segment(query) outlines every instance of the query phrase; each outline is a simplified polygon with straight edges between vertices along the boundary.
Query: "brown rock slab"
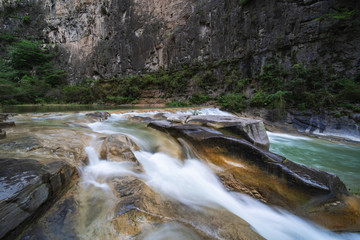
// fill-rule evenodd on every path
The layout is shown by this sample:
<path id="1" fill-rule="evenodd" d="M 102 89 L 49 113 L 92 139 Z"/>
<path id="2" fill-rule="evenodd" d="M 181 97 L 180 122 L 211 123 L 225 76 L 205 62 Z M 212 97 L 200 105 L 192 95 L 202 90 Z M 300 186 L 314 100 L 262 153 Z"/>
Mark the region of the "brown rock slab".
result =
<path id="1" fill-rule="evenodd" d="M 262 121 L 249 118 L 240 117 L 232 116 L 210 115 L 199 115 L 197 116 L 190 116 L 186 121 L 187 124 L 195 124 L 215 128 L 219 130 L 224 130 L 231 134 L 238 136 L 263 149 L 268 151 L 270 144 L 269 139 L 267 135 L 265 127 Z"/>
<path id="2" fill-rule="evenodd" d="M 113 134 L 115 135 L 111 135 L 105 139 L 102 145 L 100 150 L 100 154 L 99 154 L 101 159 L 106 159 L 110 161 L 131 161 L 135 162 L 139 164 L 132 151 L 133 150 L 137 150 L 139 149 L 135 142 L 133 142 L 130 138 L 125 135 L 119 134 Z"/>

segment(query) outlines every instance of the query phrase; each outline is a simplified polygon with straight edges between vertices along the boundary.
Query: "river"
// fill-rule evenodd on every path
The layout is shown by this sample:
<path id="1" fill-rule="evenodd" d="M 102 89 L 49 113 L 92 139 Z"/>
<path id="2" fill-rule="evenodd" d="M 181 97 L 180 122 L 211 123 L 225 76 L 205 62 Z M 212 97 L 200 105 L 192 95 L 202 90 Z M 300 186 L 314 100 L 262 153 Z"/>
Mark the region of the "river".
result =
<path id="1" fill-rule="evenodd" d="M 270 207 L 259 201 L 242 194 L 235 194 L 226 190 L 213 171 L 209 167 L 204 159 L 197 159 L 193 153 L 187 151 L 184 158 L 180 158 L 181 145 L 153 129 L 147 128 L 145 123 L 138 123 L 129 121 L 126 115 L 135 115 L 145 117 L 153 114 L 157 111 L 139 113 L 131 111 L 126 113 L 114 113 L 105 121 L 86 124 L 94 134 L 126 134 L 141 148 L 133 153 L 143 168 L 143 172 L 134 171 L 133 163 L 107 161 L 98 157 L 99 146 L 101 142 L 94 140 L 85 149 L 89 158 L 89 164 L 80 168 L 80 194 L 83 194 L 83 202 L 95 201 L 98 212 L 96 221 L 78 228 L 78 238 L 83 239 L 112 239 L 116 235 L 108 222 L 116 201 L 107 180 L 112 178 L 130 175 L 140 180 L 157 192 L 182 203 L 192 209 L 224 209 L 243 219 L 250 224 L 253 229 L 264 238 L 277 240 L 282 239 L 360 239 L 360 234 L 352 233 L 334 233 L 324 229 L 311 222 L 300 218 L 284 210 Z M 360 165 L 358 156 L 360 151 L 357 147 L 340 144 L 332 144 L 323 141 L 300 137 L 293 137 L 288 135 L 269 133 L 271 144 L 271 151 L 281 154 L 294 161 L 338 174 L 345 181 L 349 188 L 355 188 L 359 182 Z M 30 121 L 19 118 L 19 124 L 30 124 L 74 128 L 78 126 L 70 124 L 63 125 L 64 121 L 68 123 L 71 119 L 80 119 L 84 117 L 83 113 L 54 113 L 37 117 L 32 117 Z M 164 224 L 155 230 L 141 235 L 143 239 L 181 239 L 183 235 L 188 239 L 198 239 L 194 233 L 187 229 L 169 224 Z M 84 209 L 80 210 L 80 215 L 87 218 L 95 205 L 80 204 Z M 197 110 L 196 114 L 230 114 L 216 109 Z"/>
<path id="2" fill-rule="evenodd" d="M 291 161 L 318 169 L 336 174 L 346 185 L 350 192 L 360 194 L 360 145 L 355 145 L 340 143 L 336 143 L 321 139 L 302 136 L 296 136 L 285 134 L 267 132 L 271 142 L 270 147 L 270 151 L 286 157 Z"/>

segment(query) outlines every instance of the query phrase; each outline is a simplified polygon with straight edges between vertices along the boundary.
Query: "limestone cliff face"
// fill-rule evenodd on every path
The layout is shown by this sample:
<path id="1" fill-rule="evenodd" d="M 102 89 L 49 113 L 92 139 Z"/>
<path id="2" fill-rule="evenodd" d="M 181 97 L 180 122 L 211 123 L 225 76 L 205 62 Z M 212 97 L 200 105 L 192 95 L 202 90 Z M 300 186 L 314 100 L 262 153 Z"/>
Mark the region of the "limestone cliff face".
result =
<path id="1" fill-rule="evenodd" d="M 42 33 L 47 42 L 57 44 L 60 54 L 59 63 L 66 68 L 72 81 L 76 81 L 86 77 L 105 78 L 155 70 L 160 68 L 179 67 L 186 64 L 214 62 L 223 59 L 241 58 L 239 66 L 244 76 L 250 76 L 261 70 L 264 65 L 274 58 L 286 67 L 301 62 L 331 67 L 345 75 L 354 73 L 360 65 L 360 22 L 359 18 L 360 4 L 357 0 L 304 0 L 272 1 L 250 0 L 245 5 L 236 0 L 93 0 L 27 0 L 27 2 L 41 2 L 46 26 L 42 28 Z"/>

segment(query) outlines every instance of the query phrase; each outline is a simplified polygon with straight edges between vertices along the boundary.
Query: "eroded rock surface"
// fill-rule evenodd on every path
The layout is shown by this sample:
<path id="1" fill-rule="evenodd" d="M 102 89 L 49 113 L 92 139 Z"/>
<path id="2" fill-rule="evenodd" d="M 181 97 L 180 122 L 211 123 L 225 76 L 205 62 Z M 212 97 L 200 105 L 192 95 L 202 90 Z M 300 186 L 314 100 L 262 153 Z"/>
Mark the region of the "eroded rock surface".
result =
<path id="1" fill-rule="evenodd" d="M 344 230 L 359 229 L 360 224 L 359 200 L 350 196 L 345 186 L 336 175 L 314 169 L 294 163 L 282 157 L 259 148 L 245 141 L 205 127 L 187 124 L 183 125 L 175 125 L 167 121 L 156 121 L 149 124 L 150 127 L 163 131 L 178 139 L 184 140 L 194 146 L 192 150 L 202 158 L 210 161 L 211 165 L 226 187 L 233 191 L 242 192 L 267 203 L 280 206 L 301 216 L 309 218 L 326 227 L 336 230 Z M 337 207 L 330 205 L 325 209 L 324 204 L 333 203 L 337 201 L 342 202 Z M 333 217 L 324 222 L 318 219 L 329 217 L 329 212 L 333 212 Z M 335 224 L 340 215 L 341 223 Z"/>
<path id="2" fill-rule="evenodd" d="M 111 116 L 108 112 L 93 112 L 95 113 L 90 113 L 86 114 L 87 117 L 93 120 L 98 121 L 103 121 L 107 119 L 107 118 Z"/>
<path id="3" fill-rule="evenodd" d="M 198 116 L 190 116 L 186 121 L 186 123 L 191 124 L 196 124 L 215 128 L 220 130 L 224 130 L 232 134 L 236 135 L 265 150 L 269 150 L 270 143 L 266 131 L 265 127 L 262 121 L 249 118 L 238 117 L 232 116 L 210 115 L 200 115 Z"/>
<path id="4" fill-rule="evenodd" d="M 0 183 L 1 187 L 0 198 L 0 238 L 5 236 L 10 240 L 37 215 L 46 210 L 46 204 L 53 199 L 59 196 L 58 195 L 71 181 L 72 176 L 76 172 L 75 168 L 63 161 L 55 161 L 47 164 L 43 164 L 38 161 L 30 159 L 0 159 Z"/>
<path id="5" fill-rule="evenodd" d="M 106 159 L 109 161 L 131 161 L 135 162 L 139 164 L 132 151 L 133 150 L 137 150 L 139 149 L 137 145 L 128 137 L 124 135 L 119 134 L 117 135 L 113 134 L 115 135 L 111 135 L 105 139 L 101 147 L 99 155 L 101 159 Z"/>
<path id="6" fill-rule="evenodd" d="M 155 192 L 145 184 L 139 180 L 132 177 L 115 178 L 112 183 L 118 195 L 120 200 L 116 207 L 116 213 L 112 223 L 118 232 L 134 237 L 145 230 L 154 230 L 165 223 L 174 223 L 182 225 L 190 230 L 200 239 L 215 239 L 219 238 L 230 239 L 264 239 L 253 231 L 245 221 L 227 211 L 207 209 L 205 212 L 200 209 L 193 209 L 186 206 L 175 200 L 159 194 Z"/>
<path id="7" fill-rule="evenodd" d="M 6 131 L 2 129 L 0 129 L 0 139 L 4 139 L 6 136 Z"/>

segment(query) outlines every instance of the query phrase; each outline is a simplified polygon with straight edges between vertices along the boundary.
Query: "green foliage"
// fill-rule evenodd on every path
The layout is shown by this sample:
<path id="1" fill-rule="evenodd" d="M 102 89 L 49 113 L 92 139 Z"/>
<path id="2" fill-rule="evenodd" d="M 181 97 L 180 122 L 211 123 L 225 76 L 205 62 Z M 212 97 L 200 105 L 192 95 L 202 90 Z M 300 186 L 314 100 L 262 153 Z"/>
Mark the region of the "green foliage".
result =
<path id="1" fill-rule="evenodd" d="M 41 48 L 40 42 L 24 40 L 20 40 L 9 46 L 7 50 L 7 54 L 10 58 L 11 64 L 15 69 L 27 70 L 31 69 L 35 66 L 40 65 L 50 60 L 51 56 L 45 50 Z"/>
<path id="2" fill-rule="evenodd" d="M 356 11 L 354 10 L 351 11 L 347 9 L 341 9 L 338 11 L 334 11 L 336 12 L 330 13 L 324 14 L 324 15 L 320 17 L 315 19 L 316 20 L 324 20 L 328 19 L 343 20 L 347 20 L 351 18 L 352 16 L 356 14 Z"/>
<path id="3" fill-rule="evenodd" d="M 11 34 L 8 34 L 2 33 L 0 35 L 0 41 L 7 43 L 11 43 L 18 39 L 15 35 Z"/>
<path id="4" fill-rule="evenodd" d="M 29 25 L 31 23 L 31 19 L 30 16 L 27 15 L 22 18 L 22 23 L 26 25 Z"/>
<path id="5" fill-rule="evenodd" d="M 41 103 L 58 101 L 62 94 L 55 94 L 57 91 L 53 88 L 61 88 L 65 83 L 65 72 L 61 70 L 56 69 L 51 61 L 52 55 L 46 50 L 42 48 L 40 43 L 38 42 L 26 40 L 17 40 L 14 36 L 9 36 L 4 39 L 10 39 L 14 41 L 6 50 L 6 58 L 0 60 L 0 85 L 2 86 L 0 98 L 0 104 L 35 103 Z"/>
<path id="6" fill-rule="evenodd" d="M 264 66 L 263 71 L 263 72 L 256 77 L 261 89 L 268 92 L 276 92 L 277 90 L 278 89 L 283 87 L 284 81 L 284 77 L 286 76 L 286 72 L 282 66 L 277 64 L 271 64 Z"/>
<path id="7" fill-rule="evenodd" d="M 252 1 L 250 0 L 240 0 L 239 5 L 242 6 L 243 6 L 248 3 Z"/>
<path id="8" fill-rule="evenodd" d="M 356 81 L 351 79 L 341 79 L 339 82 L 341 89 L 339 96 L 341 98 L 351 103 L 360 103 L 360 81 Z"/>
<path id="9" fill-rule="evenodd" d="M 190 99 L 189 100 L 190 104 L 196 105 L 200 105 L 206 103 L 209 99 L 209 97 L 204 95 L 200 93 L 199 93 L 192 95 Z"/>
<path id="10" fill-rule="evenodd" d="M 242 94 L 236 94 L 228 93 L 218 99 L 218 104 L 219 104 L 229 110 L 239 112 L 243 111 L 246 107 L 246 97 Z"/>
<path id="11" fill-rule="evenodd" d="M 254 95 L 250 98 L 250 106 L 255 107 L 266 107 L 268 104 L 268 100 L 269 94 L 261 90 L 257 90 Z"/>
<path id="12" fill-rule="evenodd" d="M 168 107 L 187 107 L 188 105 L 188 103 L 184 101 L 180 100 L 173 100 L 171 101 L 166 103 L 165 105 Z"/>

